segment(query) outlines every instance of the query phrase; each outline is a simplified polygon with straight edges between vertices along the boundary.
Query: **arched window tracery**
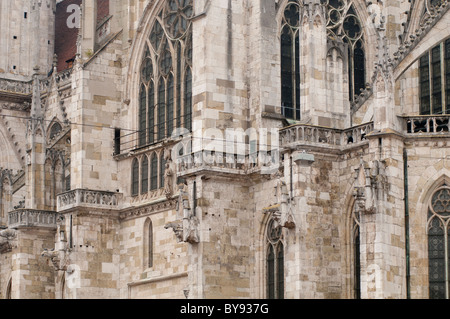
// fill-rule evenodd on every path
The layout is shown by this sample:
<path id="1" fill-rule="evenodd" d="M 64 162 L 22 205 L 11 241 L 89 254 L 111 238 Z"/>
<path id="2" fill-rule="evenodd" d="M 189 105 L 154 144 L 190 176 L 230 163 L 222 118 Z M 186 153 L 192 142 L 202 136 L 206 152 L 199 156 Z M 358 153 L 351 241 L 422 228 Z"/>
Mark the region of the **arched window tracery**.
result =
<path id="1" fill-rule="evenodd" d="M 450 39 L 446 39 L 446 40 L 433 47 L 427 52 L 419 58 L 419 91 L 420 113 L 422 115 L 429 115 L 450 114 Z"/>
<path id="2" fill-rule="evenodd" d="M 141 83 L 139 105 L 139 136 L 138 143 L 140 147 L 158 142 L 172 135 L 173 130 L 182 126 L 190 131 L 192 127 L 192 75 L 192 26 L 191 19 L 193 15 L 193 0 L 166 0 L 164 5 L 154 21 L 144 53 L 141 66 Z"/>
<path id="3" fill-rule="evenodd" d="M 266 277 L 267 299 L 284 299 L 284 249 L 282 229 L 277 223 L 274 218 L 271 218 L 268 224 L 266 236 L 267 245 L 266 258 Z"/>
<path id="4" fill-rule="evenodd" d="M 360 249 L 361 245 L 360 238 L 360 212 L 358 212 L 353 209 L 352 218 L 352 235 L 351 240 L 352 238 L 353 256 L 353 283 L 354 299 L 361 299 L 361 256 Z"/>
<path id="5" fill-rule="evenodd" d="M 300 38 L 299 34 L 300 24 L 300 4 L 294 0 L 290 0 L 284 10 L 280 39 L 281 55 L 281 98 L 282 114 L 287 118 L 296 120 L 300 120 L 301 115 L 300 112 Z"/>
<path id="6" fill-rule="evenodd" d="M 430 299 L 450 299 L 450 287 L 449 278 L 450 264 L 449 255 L 450 233 L 450 187 L 444 185 L 435 192 L 431 199 L 428 210 L 428 249 L 429 271 L 429 295 Z"/>
<path id="7" fill-rule="evenodd" d="M 357 15 L 353 5 L 353 1 L 341 0 L 327 0 L 327 27 L 328 37 L 332 39 L 336 39 L 340 40 L 346 44 L 348 49 L 348 68 L 349 90 L 349 96 L 350 102 L 354 100 L 366 86 L 365 61 L 365 57 L 364 34 L 362 25 Z"/>

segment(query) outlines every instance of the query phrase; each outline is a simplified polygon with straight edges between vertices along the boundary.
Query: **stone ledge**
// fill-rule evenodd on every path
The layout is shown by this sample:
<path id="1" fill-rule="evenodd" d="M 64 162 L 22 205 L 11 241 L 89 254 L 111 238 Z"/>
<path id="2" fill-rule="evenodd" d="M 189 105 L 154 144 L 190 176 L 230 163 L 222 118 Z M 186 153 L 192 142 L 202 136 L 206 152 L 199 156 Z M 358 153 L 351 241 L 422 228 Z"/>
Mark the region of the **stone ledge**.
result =
<path id="1" fill-rule="evenodd" d="M 29 228 L 34 228 L 57 229 L 57 221 L 58 213 L 53 211 L 49 211 L 28 209 L 22 209 L 10 212 L 8 218 L 8 224 L 10 229 Z"/>
<path id="2" fill-rule="evenodd" d="M 105 191 L 99 191 L 84 189 L 75 189 L 58 195 L 57 200 L 57 211 L 60 212 L 66 211 L 77 207 L 94 208 L 99 209 L 116 210 L 120 209 L 123 194 Z"/>

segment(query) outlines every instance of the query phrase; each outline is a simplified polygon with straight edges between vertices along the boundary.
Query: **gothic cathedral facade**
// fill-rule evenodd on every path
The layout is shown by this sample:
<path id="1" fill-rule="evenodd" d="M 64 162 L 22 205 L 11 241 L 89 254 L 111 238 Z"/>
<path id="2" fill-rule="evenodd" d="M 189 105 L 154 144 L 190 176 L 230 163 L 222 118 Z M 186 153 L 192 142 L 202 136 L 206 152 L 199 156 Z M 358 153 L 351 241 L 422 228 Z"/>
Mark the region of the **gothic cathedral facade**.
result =
<path id="1" fill-rule="evenodd" d="M 0 13 L 0 299 L 104 299 L 179 298 L 204 299 L 227 298 L 278 299 L 450 299 L 450 3 L 446 0 L 128 0 L 1 0 Z"/>

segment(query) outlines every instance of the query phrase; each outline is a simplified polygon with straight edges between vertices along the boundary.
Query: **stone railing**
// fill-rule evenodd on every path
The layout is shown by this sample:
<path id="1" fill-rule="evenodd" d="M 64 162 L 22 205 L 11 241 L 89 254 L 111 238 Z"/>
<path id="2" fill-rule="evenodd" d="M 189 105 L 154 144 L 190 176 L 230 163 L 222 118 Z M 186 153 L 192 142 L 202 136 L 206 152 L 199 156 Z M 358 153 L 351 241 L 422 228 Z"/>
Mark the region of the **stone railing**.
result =
<path id="1" fill-rule="evenodd" d="M 118 209 L 123 194 L 119 193 L 81 189 L 75 189 L 58 195 L 57 200 L 57 208 L 58 212 L 67 210 L 78 207 L 83 207 L 105 209 Z"/>
<path id="2" fill-rule="evenodd" d="M 427 115 L 423 116 L 415 116 L 403 117 L 404 121 L 404 133 L 411 135 L 422 135 L 426 134 L 443 135 L 449 134 L 450 130 L 450 115 Z"/>
<path id="3" fill-rule="evenodd" d="M 10 212 L 8 218 L 8 222 L 9 228 L 15 229 L 19 228 L 28 227 L 47 228 L 52 229 L 56 229 L 57 225 L 57 221 L 58 213 L 51 211 L 36 210 L 28 209 L 20 209 L 15 211 Z"/>
<path id="4" fill-rule="evenodd" d="M 366 135 L 373 131 L 374 127 L 373 123 L 368 123 L 360 125 L 345 130 L 302 124 L 293 125 L 282 129 L 280 132 L 280 140 L 281 146 L 286 147 L 295 146 L 299 144 L 305 144 L 313 146 L 323 146 L 337 148 L 358 144 L 366 140 Z"/>
<path id="5" fill-rule="evenodd" d="M 208 151 L 204 150 L 179 157 L 176 161 L 178 176 L 183 175 L 202 170 L 215 171 L 225 174 L 248 174 L 258 172 L 265 173 L 263 172 L 271 173 L 273 169 L 278 168 L 279 162 L 279 150 L 278 150 L 256 152 L 251 154 L 229 154 L 225 152 L 213 151 Z"/>

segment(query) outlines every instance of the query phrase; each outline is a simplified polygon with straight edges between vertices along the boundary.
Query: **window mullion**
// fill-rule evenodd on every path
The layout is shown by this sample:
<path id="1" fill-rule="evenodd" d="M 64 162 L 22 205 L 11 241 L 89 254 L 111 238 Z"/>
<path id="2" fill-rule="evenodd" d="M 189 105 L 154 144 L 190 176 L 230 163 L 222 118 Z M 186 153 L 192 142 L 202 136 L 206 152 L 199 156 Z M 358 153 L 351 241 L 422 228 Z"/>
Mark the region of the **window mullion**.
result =
<path id="1" fill-rule="evenodd" d="M 446 78 L 445 69 L 445 50 L 444 43 L 441 43 L 440 48 L 440 56 L 441 64 L 440 62 L 441 72 L 441 106 L 442 114 L 445 114 L 445 104 L 446 99 L 445 97 L 446 93 L 446 89 L 445 87 L 446 83 L 445 76 Z"/>
<path id="2" fill-rule="evenodd" d="M 429 115 L 433 114 L 432 113 L 433 107 L 433 71 L 432 67 L 433 65 L 432 60 L 432 56 L 431 49 L 428 53 L 429 61 L 429 75 L 428 73 L 429 79 L 429 84 L 430 92 L 429 96 L 430 106 Z"/>
<path id="3" fill-rule="evenodd" d="M 449 247 L 448 230 L 449 224 L 449 220 L 446 220 L 446 222 L 443 222 L 444 226 L 444 245 L 445 273 L 445 293 L 446 299 L 450 299 L 449 282 L 449 253 L 448 251 Z"/>

